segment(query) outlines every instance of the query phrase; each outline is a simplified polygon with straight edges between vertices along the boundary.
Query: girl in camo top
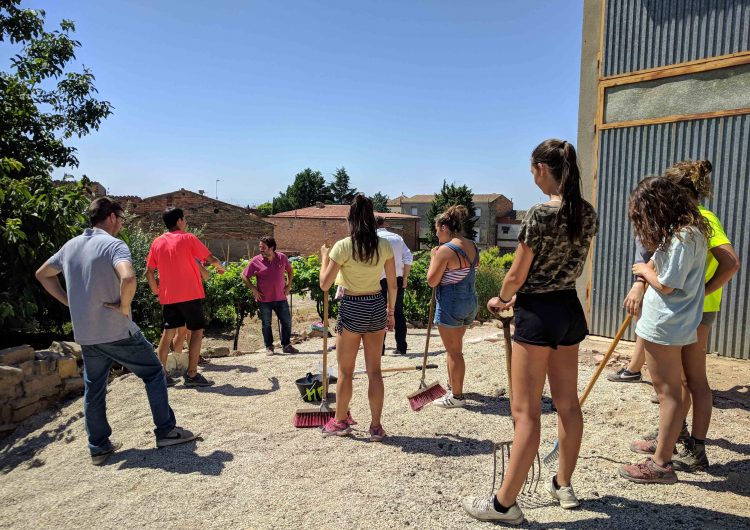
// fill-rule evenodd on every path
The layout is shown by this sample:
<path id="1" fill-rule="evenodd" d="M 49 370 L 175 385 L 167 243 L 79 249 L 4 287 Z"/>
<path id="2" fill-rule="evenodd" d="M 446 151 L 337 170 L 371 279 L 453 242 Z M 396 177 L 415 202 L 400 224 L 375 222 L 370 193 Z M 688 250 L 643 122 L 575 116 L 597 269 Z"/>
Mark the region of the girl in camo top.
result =
<path id="1" fill-rule="evenodd" d="M 515 329 L 512 348 L 513 369 L 511 374 L 513 390 L 512 414 L 515 422 L 513 447 L 503 483 L 497 493 L 489 498 L 466 498 L 462 504 L 469 514 L 480 520 L 520 524 L 524 516 L 516 501 L 539 447 L 541 426 L 541 397 L 545 381 L 548 377 L 553 400 L 558 412 L 558 435 L 560 450 L 557 472 L 547 483 L 547 489 L 563 508 L 574 508 L 579 504 L 571 485 L 571 477 L 576 466 L 583 430 L 583 422 L 577 391 L 578 348 L 588 332 L 585 316 L 576 291 L 576 280 L 581 275 L 591 242 L 598 229 L 598 220 L 594 208 L 582 198 L 580 176 L 575 149 L 566 141 L 551 139 L 538 145 L 531 155 L 531 171 L 535 183 L 551 200 L 531 207 L 523 221 L 513 263 L 505 278 L 499 295 L 488 302 L 488 309 L 495 312 L 514 307 Z"/>

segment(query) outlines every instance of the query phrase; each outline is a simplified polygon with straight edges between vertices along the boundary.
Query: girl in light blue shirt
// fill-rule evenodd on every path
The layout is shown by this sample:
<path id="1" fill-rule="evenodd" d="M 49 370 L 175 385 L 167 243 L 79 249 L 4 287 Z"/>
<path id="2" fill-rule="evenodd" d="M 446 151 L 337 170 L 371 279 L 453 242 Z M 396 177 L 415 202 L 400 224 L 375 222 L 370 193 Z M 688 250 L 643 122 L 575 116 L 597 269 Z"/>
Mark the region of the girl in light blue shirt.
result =
<path id="1" fill-rule="evenodd" d="M 682 424 L 682 410 L 681 350 L 683 345 L 697 341 L 696 329 L 702 319 L 707 238 L 710 232 L 708 224 L 684 189 L 664 177 L 650 177 L 643 180 L 630 195 L 629 214 L 636 235 L 646 250 L 654 253 L 648 263 L 635 263 L 632 268 L 633 273 L 644 278 L 649 286 L 643 301 L 642 312 L 635 331 L 644 342 L 647 360 L 655 389 L 660 399 L 659 432 L 656 449 L 653 456 L 638 464 L 622 466 L 619 474 L 629 480 L 639 483 L 675 483 L 677 479 L 672 463 L 672 455 Z"/>

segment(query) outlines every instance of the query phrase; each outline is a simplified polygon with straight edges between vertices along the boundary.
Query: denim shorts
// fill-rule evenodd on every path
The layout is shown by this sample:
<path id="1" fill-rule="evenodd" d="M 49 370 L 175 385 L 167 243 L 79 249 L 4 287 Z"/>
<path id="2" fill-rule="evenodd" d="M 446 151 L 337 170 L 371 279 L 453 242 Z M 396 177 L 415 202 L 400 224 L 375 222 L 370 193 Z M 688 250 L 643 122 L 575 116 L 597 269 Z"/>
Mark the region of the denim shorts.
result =
<path id="1" fill-rule="evenodd" d="M 462 282 L 462 283 L 450 285 L 439 285 L 436 291 L 436 303 L 434 321 L 435 325 L 451 328 L 458 328 L 470 325 L 474 320 L 478 311 L 478 301 L 476 293 L 472 285 L 468 282 Z"/>

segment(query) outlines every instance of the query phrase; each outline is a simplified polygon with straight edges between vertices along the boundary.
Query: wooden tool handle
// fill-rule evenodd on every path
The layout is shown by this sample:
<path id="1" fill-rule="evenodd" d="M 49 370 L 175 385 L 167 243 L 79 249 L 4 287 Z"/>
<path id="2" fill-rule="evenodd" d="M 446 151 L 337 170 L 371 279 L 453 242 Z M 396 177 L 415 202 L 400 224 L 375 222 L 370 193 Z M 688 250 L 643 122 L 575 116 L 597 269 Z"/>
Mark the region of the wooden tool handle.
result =
<path id="1" fill-rule="evenodd" d="M 436 289 L 434 286 L 432 289 L 431 299 L 429 309 L 429 314 L 427 331 L 426 336 L 424 353 L 423 360 L 421 383 L 424 384 L 426 373 L 427 362 L 429 350 L 429 344 L 434 315 L 436 299 Z"/>
<path id="2" fill-rule="evenodd" d="M 509 403 L 512 404 L 512 380 L 511 376 L 512 360 L 512 346 L 510 332 L 510 322 L 512 317 L 501 317 L 501 321 L 503 326 L 503 331 L 506 353 L 505 357 Z"/>
<path id="3" fill-rule="evenodd" d="M 328 316 L 329 294 L 327 290 L 323 294 L 323 322 L 324 326 L 323 347 L 322 375 L 323 381 L 323 400 L 327 399 L 328 391 L 327 357 L 328 351 Z"/>
<path id="4" fill-rule="evenodd" d="M 624 320 L 605 355 L 580 398 L 578 402 L 582 407 L 598 378 L 605 367 L 608 361 L 620 340 L 628 328 L 631 322 L 632 317 L 629 313 Z"/>
<path id="5" fill-rule="evenodd" d="M 381 368 L 381 372 L 385 373 L 386 372 L 413 371 L 421 369 L 421 367 L 417 365 L 418 366 L 410 365 L 412 366 L 391 367 L 387 368 Z M 428 364 L 425 368 L 437 368 L 437 364 Z"/>

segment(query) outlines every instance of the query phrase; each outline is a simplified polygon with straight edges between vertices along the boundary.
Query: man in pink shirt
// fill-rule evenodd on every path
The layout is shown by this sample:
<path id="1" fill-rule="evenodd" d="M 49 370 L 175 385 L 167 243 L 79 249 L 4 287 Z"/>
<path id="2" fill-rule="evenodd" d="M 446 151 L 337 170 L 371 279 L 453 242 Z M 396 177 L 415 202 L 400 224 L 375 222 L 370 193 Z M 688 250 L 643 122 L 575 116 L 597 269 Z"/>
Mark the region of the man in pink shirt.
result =
<path id="1" fill-rule="evenodd" d="M 259 249 L 260 253 L 252 258 L 242 274 L 243 281 L 253 292 L 255 299 L 259 302 L 264 342 L 268 355 L 274 355 L 272 324 L 272 313 L 275 312 L 281 325 L 281 343 L 284 353 L 299 353 L 291 344 L 291 316 L 287 299 L 291 289 L 293 270 L 285 254 L 276 251 L 276 243 L 274 237 L 264 236 L 259 240 Z M 256 285 L 249 281 L 251 277 L 256 277 Z"/>
<path id="2" fill-rule="evenodd" d="M 194 234 L 185 232 L 186 223 L 183 211 L 179 208 L 169 208 L 162 216 L 168 232 L 155 239 L 151 246 L 147 259 L 147 278 L 152 291 L 158 297 L 163 310 L 163 322 L 164 330 L 158 348 L 159 359 L 165 367 L 171 342 L 178 328 L 185 326 L 191 333 L 188 350 L 189 354 L 188 370 L 184 378 L 185 387 L 211 386 L 213 383 L 197 372 L 203 333 L 204 323 L 202 300 L 205 296 L 198 261 L 211 263 L 220 275 L 225 271 L 219 261 Z M 177 382 L 167 375 L 167 386 L 172 386 Z M 158 282 L 155 276 L 157 269 L 159 274 Z"/>

